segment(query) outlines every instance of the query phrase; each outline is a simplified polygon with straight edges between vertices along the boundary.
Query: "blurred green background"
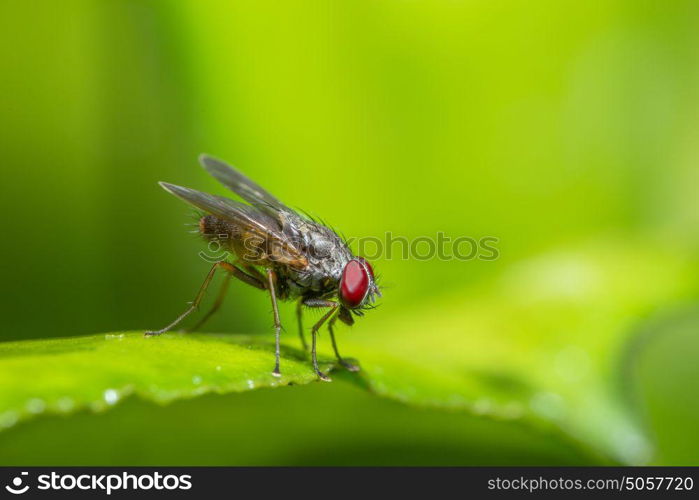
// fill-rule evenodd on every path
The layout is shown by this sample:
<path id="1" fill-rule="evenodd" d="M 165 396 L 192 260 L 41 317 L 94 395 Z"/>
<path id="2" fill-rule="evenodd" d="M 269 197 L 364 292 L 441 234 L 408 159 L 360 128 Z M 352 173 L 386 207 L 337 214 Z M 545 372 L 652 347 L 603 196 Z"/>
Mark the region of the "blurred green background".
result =
<path id="1" fill-rule="evenodd" d="M 288 204 L 319 215 L 351 237 L 393 235 L 497 237 L 500 256 L 494 261 L 377 259 L 375 265 L 387 285 L 381 307 L 340 337 L 381 343 L 383 331 L 393 328 L 396 346 L 419 358 L 423 341 L 460 359 L 459 339 L 517 337 L 504 355 L 492 355 L 488 342 L 464 368 L 508 374 L 540 354 L 543 336 L 563 354 L 556 359 L 561 372 L 578 361 L 597 367 L 595 381 L 571 379 L 560 394 L 606 393 L 638 426 L 650 444 L 619 438 L 615 459 L 632 463 L 699 464 L 699 367 L 697 250 L 699 245 L 699 4 L 694 1 L 363 1 L 52 1 L 4 0 L 0 8 L 0 147 L 3 175 L 0 189 L 4 231 L 1 341 L 161 327 L 192 298 L 209 266 L 196 255 L 205 245 L 186 232 L 191 210 L 156 185 L 161 180 L 221 194 L 225 191 L 196 164 L 202 151 L 232 162 Z M 5 463 L 227 463 L 232 464 L 603 463 L 611 458 L 592 456 L 514 423 L 416 408 L 382 400 L 342 382 L 180 402 L 165 408 L 131 400 L 108 414 L 36 420 L 0 435 L 0 459 Z M 206 330 L 271 334 L 268 300 L 259 293 L 235 285 L 224 311 Z M 594 435 L 611 417 L 590 402 L 585 419 Z M 556 371 L 541 363 L 533 379 L 551 381 Z M 295 338 L 292 307 L 282 309 L 289 337 Z M 282 423 L 268 416 L 282 407 Z M 438 354 L 424 362 L 443 362 Z"/>

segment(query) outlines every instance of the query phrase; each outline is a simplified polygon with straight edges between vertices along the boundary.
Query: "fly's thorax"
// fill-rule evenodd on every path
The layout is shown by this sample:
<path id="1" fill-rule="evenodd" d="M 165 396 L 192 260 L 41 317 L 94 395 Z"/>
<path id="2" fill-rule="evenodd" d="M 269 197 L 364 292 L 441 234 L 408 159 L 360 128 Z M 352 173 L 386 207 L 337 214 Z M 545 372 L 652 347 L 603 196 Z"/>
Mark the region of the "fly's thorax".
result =
<path id="1" fill-rule="evenodd" d="M 342 251 L 338 251 L 322 257 L 316 256 L 310 256 L 308 260 L 308 265 L 302 272 L 295 272 L 292 278 L 294 282 L 307 291 L 323 296 L 330 294 L 336 294 L 342 274 L 342 270 L 349 260 L 347 252 Z"/>
<path id="2" fill-rule="evenodd" d="M 347 262 L 352 256 L 344 241 L 331 229 L 316 222 L 287 214 L 283 228 L 284 233 L 296 247 L 302 251 L 312 265 L 316 267 L 323 267 L 325 272 L 338 275 L 341 271 L 341 265 Z"/>
<path id="3" fill-rule="evenodd" d="M 295 247 L 301 251 L 307 259 L 307 265 L 302 269 L 282 269 L 278 270 L 293 284 L 288 289 L 296 290 L 299 295 L 310 295 L 328 297 L 336 293 L 343 268 L 352 257 L 351 253 L 341 238 L 333 230 L 309 220 L 291 216 L 286 219 L 283 231 Z"/>

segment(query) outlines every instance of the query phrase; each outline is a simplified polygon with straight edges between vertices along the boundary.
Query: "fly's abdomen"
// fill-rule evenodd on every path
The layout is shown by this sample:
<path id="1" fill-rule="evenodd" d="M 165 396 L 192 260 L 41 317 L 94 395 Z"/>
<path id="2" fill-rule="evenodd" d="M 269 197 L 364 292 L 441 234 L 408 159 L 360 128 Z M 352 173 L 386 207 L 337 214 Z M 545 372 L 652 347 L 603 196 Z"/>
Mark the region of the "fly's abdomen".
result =
<path id="1" fill-rule="evenodd" d="M 208 241 L 216 241 L 224 248 L 231 252 L 239 259 L 254 265 L 269 266 L 271 263 L 269 255 L 268 242 L 248 229 L 240 225 L 233 222 L 221 219 L 213 215 L 207 215 L 199 218 L 199 232 L 204 239 Z"/>
<path id="2" fill-rule="evenodd" d="M 234 235 L 233 227 L 231 227 L 231 224 L 212 215 L 207 215 L 200 218 L 198 224 L 199 228 L 199 232 L 207 241 L 220 240 L 230 240 Z"/>

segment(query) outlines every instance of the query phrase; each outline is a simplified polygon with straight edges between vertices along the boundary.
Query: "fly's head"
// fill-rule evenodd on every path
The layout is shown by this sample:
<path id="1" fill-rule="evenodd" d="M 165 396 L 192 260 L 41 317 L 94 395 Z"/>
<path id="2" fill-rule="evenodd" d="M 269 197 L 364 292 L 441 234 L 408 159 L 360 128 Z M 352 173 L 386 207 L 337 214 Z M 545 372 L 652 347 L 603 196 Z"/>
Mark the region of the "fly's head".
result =
<path id="1" fill-rule="evenodd" d="M 351 324 L 353 321 L 349 311 L 362 316 L 364 310 L 372 308 L 377 296 L 382 297 L 376 281 L 372 266 L 363 257 L 358 257 L 350 260 L 344 267 L 338 288 L 338 296 L 344 311 L 341 311 L 340 318 L 344 323 Z"/>

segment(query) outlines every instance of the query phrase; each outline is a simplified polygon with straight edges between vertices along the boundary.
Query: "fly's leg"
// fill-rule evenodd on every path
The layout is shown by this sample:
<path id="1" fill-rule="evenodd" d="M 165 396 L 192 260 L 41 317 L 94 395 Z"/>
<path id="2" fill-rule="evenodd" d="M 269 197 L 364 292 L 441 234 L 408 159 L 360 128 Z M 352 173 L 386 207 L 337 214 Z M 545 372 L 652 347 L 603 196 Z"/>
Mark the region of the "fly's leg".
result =
<path id="1" fill-rule="evenodd" d="M 186 310 L 170 324 L 160 330 L 150 331 L 145 332 L 145 336 L 150 336 L 159 335 L 168 331 L 176 326 L 193 311 L 197 309 L 216 271 L 220 267 L 230 272 L 235 267 L 226 262 L 217 262 L 212 267 L 201 286 L 194 300 L 190 305 L 190 307 Z"/>
<path id="2" fill-rule="evenodd" d="M 225 277 L 216 300 L 211 308 L 195 325 L 190 328 L 184 329 L 184 332 L 196 331 L 202 327 L 214 313 L 218 311 L 218 310 L 222 304 L 229 287 L 231 275 L 229 272 Z"/>
<path id="3" fill-rule="evenodd" d="M 338 309 L 338 304 L 329 300 L 317 299 L 311 299 L 313 298 L 303 300 L 303 304 L 309 307 L 327 307 L 331 309 L 321 317 L 319 321 L 314 324 L 311 330 L 312 336 L 312 345 L 311 349 L 313 368 L 320 379 L 324 381 L 332 381 L 329 377 L 320 371 L 318 366 L 316 348 L 318 331 L 326 321 L 336 313 Z"/>
<path id="4" fill-rule="evenodd" d="M 319 370 L 317 359 L 317 352 L 316 348 L 318 331 L 323 324 L 337 311 L 337 304 L 327 301 L 331 303 L 326 306 L 331 308 L 312 328 L 312 360 L 314 369 L 316 373 L 321 380 L 330 382 L 331 378 L 326 375 Z"/>
<path id="5" fill-rule="evenodd" d="M 308 345 L 305 338 L 303 328 L 302 314 L 303 300 L 299 300 L 297 304 L 296 312 L 297 316 L 298 328 L 299 335 L 304 352 L 308 353 Z"/>
<path id="6" fill-rule="evenodd" d="M 233 267 L 226 275 L 218 296 L 215 302 L 211 308 L 197 324 L 190 328 L 184 330 L 185 332 L 196 331 L 203 326 L 210 317 L 215 313 L 216 313 L 222 304 L 229 287 L 231 277 L 235 277 L 244 282 L 245 283 L 260 289 L 265 289 L 266 287 L 265 283 L 255 277 L 249 275 L 236 267 Z"/>
<path id="7" fill-rule="evenodd" d="M 249 274 L 236 267 L 232 267 L 231 274 L 240 280 L 245 283 L 261 290 L 267 289 L 264 276 L 258 277 Z"/>
<path id="8" fill-rule="evenodd" d="M 330 336 L 333 349 L 339 363 L 349 371 L 352 372 L 356 372 L 360 371 L 360 367 L 343 359 L 338 350 L 335 337 L 333 328 L 336 320 L 337 320 L 337 316 L 335 316 L 328 322 L 328 328 Z"/>
<path id="9" fill-rule="evenodd" d="M 257 268 L 252 265 L 248 264 L 243 264 L 244 272 L 259 281 L 265 283 L 266 279 L 266 275 L 260 272 Z"/>
<path id="10" fill-rule="evenodd" d="M 280 338 L 281 326 L 275 292 L 275 284 L 276 278 L 274 273 L 271 269 L 267 269 L 267 279 L 268 281 L 267 286 L 270 293 L 274 316 L 275 336 L 275 367 L 272 373 L 273 376 L 280 377 Z"/>

